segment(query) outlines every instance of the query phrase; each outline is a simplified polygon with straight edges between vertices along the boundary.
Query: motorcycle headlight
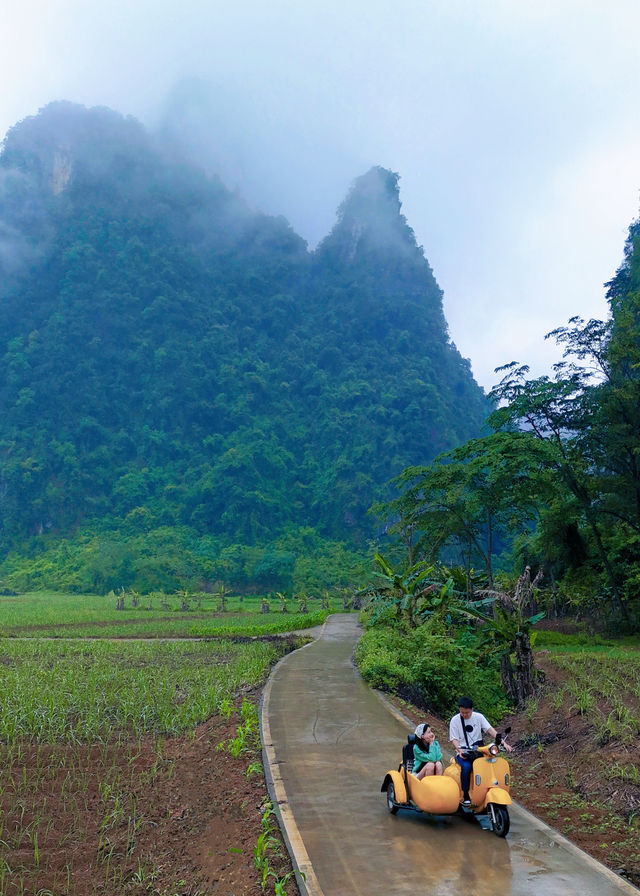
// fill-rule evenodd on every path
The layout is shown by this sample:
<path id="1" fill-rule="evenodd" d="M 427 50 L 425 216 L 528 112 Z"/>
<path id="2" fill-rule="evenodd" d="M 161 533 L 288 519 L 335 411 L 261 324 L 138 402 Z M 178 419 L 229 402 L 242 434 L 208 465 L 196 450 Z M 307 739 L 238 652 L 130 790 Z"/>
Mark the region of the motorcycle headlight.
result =
<path id="1" fill-rule="evenodd" d="M 496 744 L 492 744 L 489 749 L 490 754 L 494 756 L 497 756 L 499 752 L 499 748 Z"/>

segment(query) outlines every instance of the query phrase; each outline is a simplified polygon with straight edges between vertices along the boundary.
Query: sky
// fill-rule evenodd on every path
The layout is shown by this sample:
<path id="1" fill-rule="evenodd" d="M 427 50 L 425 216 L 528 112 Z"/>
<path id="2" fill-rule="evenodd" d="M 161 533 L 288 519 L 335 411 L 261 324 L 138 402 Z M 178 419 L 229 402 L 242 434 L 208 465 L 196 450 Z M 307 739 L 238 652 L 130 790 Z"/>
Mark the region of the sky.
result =
<path id="1" fill-rule="evenodd" d="M 604 286 L 621 263 L 627 231 L 640 209 L 640 112 L 638 107 L 640 3 L 634 0 L 344 0 L 25 0 L 0 5 L 0 140 L 10 127 L 55 99 L 108 107 L 139 119 L 151 130 L 172 127 L 198 162 L 263 212 L 284 215 L 313 248 L 333 227 L 337 209 L 354 179 L 376 164 L 399 173 L 402 209 L 441 286 L 450 334 L 480 384 L 488 390 L 500 380 L 494 368 L 513 360 L 530 365 L 532 375 L 549 375 L 562 350 L 544 335 L 573 316 L 605 318 L 608 312 Z"/>

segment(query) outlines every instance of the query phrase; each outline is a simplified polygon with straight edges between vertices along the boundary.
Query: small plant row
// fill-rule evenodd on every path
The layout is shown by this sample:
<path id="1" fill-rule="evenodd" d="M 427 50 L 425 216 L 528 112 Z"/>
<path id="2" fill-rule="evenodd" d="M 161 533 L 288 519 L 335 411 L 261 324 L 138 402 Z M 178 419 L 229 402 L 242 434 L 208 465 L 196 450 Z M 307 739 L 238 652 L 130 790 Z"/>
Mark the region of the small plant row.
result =
<path id="1" fill-rule="evenodd" d="M 254 848 L 254 864 L 258 873 L 262 893 L 266 891 L 270 883 L 273 889 L 274 896 L 287 896 L 287 884 L 295 878 L 295 868 L 281 875 L 275 867 L 274 862 L 281 866 L 283 859 L 288 864 L 278 832 L 276 821 L 276 811 L 268 798 L 264 801 L 261 822 L 261 830 Z M 261 749 L 257 709 L 250 701 L 243 699 L 240 711 L 241 719 L 234 737 L 227 742 L 219 745 L 219 749 L 227 749 L 235 759 L 244 754 L 252 758 L 248 765 L 247 774 L 262 773 L 262 767 L 257 758 Z"/>
<path id="2" fill-rule="evenodd" d="M 155 893 L 167 896 L 184 891 L 176 878 L 175 889 L 157 890 L 153 863 L 138 851 L 142 832 L 153 823 L 144 813 L 141 796 L 169 780 L 176 771 L 175 760 L 166 758 L 165 735 L 194 732 L 196 723 L 215 713 L 230 714 L 237 694 L 263 680 L 269 668 L 288 647 L 285 643 L 175 642 L 126 643 L 6 641 L 0 643 L 0 701 L 4 709 L 0 718 L 0 895 L 29 894 L 75 896 L 79 880 L 90 873 L 95 893 Z M 231 748 L 238 753 L 259 748 L 256 710 L 247 702 L 241 713 L 241 723 Z M 248 768 L 248 774 L 263 773 L 255 758 Z M 78 844 L 82 844 L 82 867 L 75 856 Z"/>
<path id="3" fill-rule="evenodd" d="M 0 741 L 10 744 L 21 739 L 80 741 L 110 740 L 114 730 L 124 729 L 134 738 L 148 732 L 178 734 L 191 729 L 217 711 L 224 700 L 244 687 L 264 680 L 271 666 L 287 647 L 283 643 L 255 641 L 239 644 L 226 641 L 136 642 L 10 641 L 0 641 Z"/>
<path id="4" fill-rule="evenodd" d="M 155 757 L 141 761 L 141 744 L 120 735 L 111 743 L 87 745 L 76 743 L 41 744 L 17 741 L 0 747 L 0 894 L 27 893 L 73 893 L 76 872 L 71 861 L 60 863 L 58 857 L 78 843 L 98 842 L 93 865 L 96 893 L 105 888 L 124 890 L 125 872 L 121 858 L 132 856 L 141 827 L 148 822 L 138 809 L 138 794 L 156 785 L 159 776 L 171 777 L 175 763 L 163 757 L 161 739 L 155 739 Z M 53 882 L 49 890 L 37 885 L 43 878 Z M 139 862 L 138 873 L 144 866 Z"/>
<path id="5" fill-rule="evenodd" d="M 551 700 L 556 709 L 566 704 L 574 711 L 589 718 L 593 726 L 595 739 L 602 744 L 615 739 L 628 747 L 636 742 L 640 732 L 640 654 L 627 654 L 613 655 L 584 650 L 579 653 L 563 654 L 554 652 L 552 659 L 555 665 L 568 674 L 567 683 L 552 695 Z"/>
<path id="6" fill-rule="evenodd" d="M 183 592 L 170 596 L 157 593 L 145 596 L 113 593 L 103 597 L 92 595 L 65 595 L 44 592 L 0 599 L 0 635 L 12 637 L 120 638 L 189 637 L 218 636 L 225 633 L 258 636 L 311 627 L 322 623 L 329 612 L 341 611 L 345 608 L 337 597 L 308 598 L 302 595 L 294 602 L 281 595 L 277 597 L 239 596 L 233 597 Z"/>

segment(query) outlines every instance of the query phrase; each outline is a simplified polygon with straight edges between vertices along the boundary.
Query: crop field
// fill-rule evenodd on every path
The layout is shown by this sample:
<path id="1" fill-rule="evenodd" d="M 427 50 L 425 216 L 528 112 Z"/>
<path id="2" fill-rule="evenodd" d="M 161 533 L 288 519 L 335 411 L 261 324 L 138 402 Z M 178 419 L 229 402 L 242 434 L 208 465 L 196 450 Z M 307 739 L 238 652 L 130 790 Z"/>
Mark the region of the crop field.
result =
<path id="1" fill-rule="evenodd" d="M 265 681 L 273 664 L 293 646 L 292 638 L 258 638 L 254 635 L 318 624 L 328 613 L 317 605 L 312 613 L 261 612 L 262 599 L 229 600 L 222 613 L 219 598 L 190 599 L 186 610 L 183 598 L 141 598 L 137 605 L 115 610 L 116 597 L 39 594 L 0 598 L 0 716 L 0 896 L 82 896 L 149 893 L 171 896 L 181 891 L 178 870 L 165 869 L 164 887 L 155 880 L 160 868 L 152 839 L 172 818 L 169 794 L 188 754 L 197 747 L 211 770 L 244 751 L 249 727 L 256 738 L 255 708 L 244 697 Z M 224 725 L 237 735 L 216 741 L 217 733 Z M 254 636 L 230 640 L 225 634 Z M 199 639 L 200 631 L 216 637 Z M 218 728 L 206 728 L 216 718 Z"/>
<path id="2" fill-rule="evenodd" d="M 224 597 L 209 594 L 181 595 L 122 593 L 103 596 L 58 594 L 50 592 L 37 592 L 14 596 L 0 596 L 0 637 L 146 638 L 179 637 L 211 637 L 237 635 L 254 636 L 280 633 L 321 624 L 329 611 L 343 610 L 343 602 L 334 597 L 285 599 L 273 597 L 240 596 Z"/>
<path id="3" fill-rule="evenodd" d="M 640 777 L 637 759 L 637 743 L 640 736 L 640 644 L 637 637 L 606 641 L 601 638 L 541 631 L 536 641 L 536 664 L 545 672 L 545 682 L 538 695 L 517 715 L 510 720 L 519 737 L 513 761 L 514 782 L 521 802 L 583 849 L 637 886 L 640 882 Z"/>
<path id="4" fill-rule="evenodd" d="M 0 641 L 0 741 L 10 743 L 24 738 L 46 741 L 102 741 L 110 739 L 114 731 L 123 731 L 135 738 L 151 732 L 161 736 L 175 735 L 190 729 L 216 712 L 244 688 L 263 681 L 278 655 L 277 645 L 258 641 L 247 644 L 236 644 L 226 641 L 137 642 Z"/>
<path id="5" fill-rule="evenodd" d="M 588 716 L 594 729 L 594 737 L 598 742 L 605 743 L 614 740 L 628 747 L 635 743 L 640 735 L 640 651 L 610 649 L 606 651 L 583 650 L 578 652 L 565 654 L 559 653 L 554 656 L 554 663 L 567 674 L 566 682 L 552 697 L 558 707 L 564 703 L 581 715 Z"/>
<path id="6" fill-rule="evenodd" d="M 585 644 L 583 639 L 544 633 L 541 641 L 554 665 L 563 672 L 563 684 L 552 695 L 552 704 L 557 710 L 564 706 L 569 711 L 588 718 L 596 741 L 603 745 L 613 740 L 628 748 L 640 737 L 640 646 L 637 640 Z"/>

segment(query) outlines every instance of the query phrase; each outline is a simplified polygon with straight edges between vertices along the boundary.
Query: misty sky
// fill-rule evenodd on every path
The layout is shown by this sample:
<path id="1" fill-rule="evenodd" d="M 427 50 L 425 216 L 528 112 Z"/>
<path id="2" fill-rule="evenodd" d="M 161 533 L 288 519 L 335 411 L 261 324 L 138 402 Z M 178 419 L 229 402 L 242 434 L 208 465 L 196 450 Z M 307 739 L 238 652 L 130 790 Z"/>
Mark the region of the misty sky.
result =
<path id="1" fill-rule="evenodd" d="M 214 0 L 5 0 L 0 11 L 0 133 L 57 98 L 110 107 L 140 119 L 151 129 L 170 126 L 179 132 L 197 159 L 256 208 L 285 216 L 312 247 L 330 230 L 351 181 L 377 163 L 400 173 L 402 208 L 442 287 L 451 336 L 485 389 L 497 382 L 493 368 L 513 359 L 531 364 L 532 374 L 547 373 L 561 352 L 543 336 L 573 315 L 605 317 L 604 285 L 620 264 L 629 223 L 638 217 L 640 178 L 640 116 L 638 110 L 640 7 L 638 0 L 401 0 L 236 0 L 232 3 Z"/>

